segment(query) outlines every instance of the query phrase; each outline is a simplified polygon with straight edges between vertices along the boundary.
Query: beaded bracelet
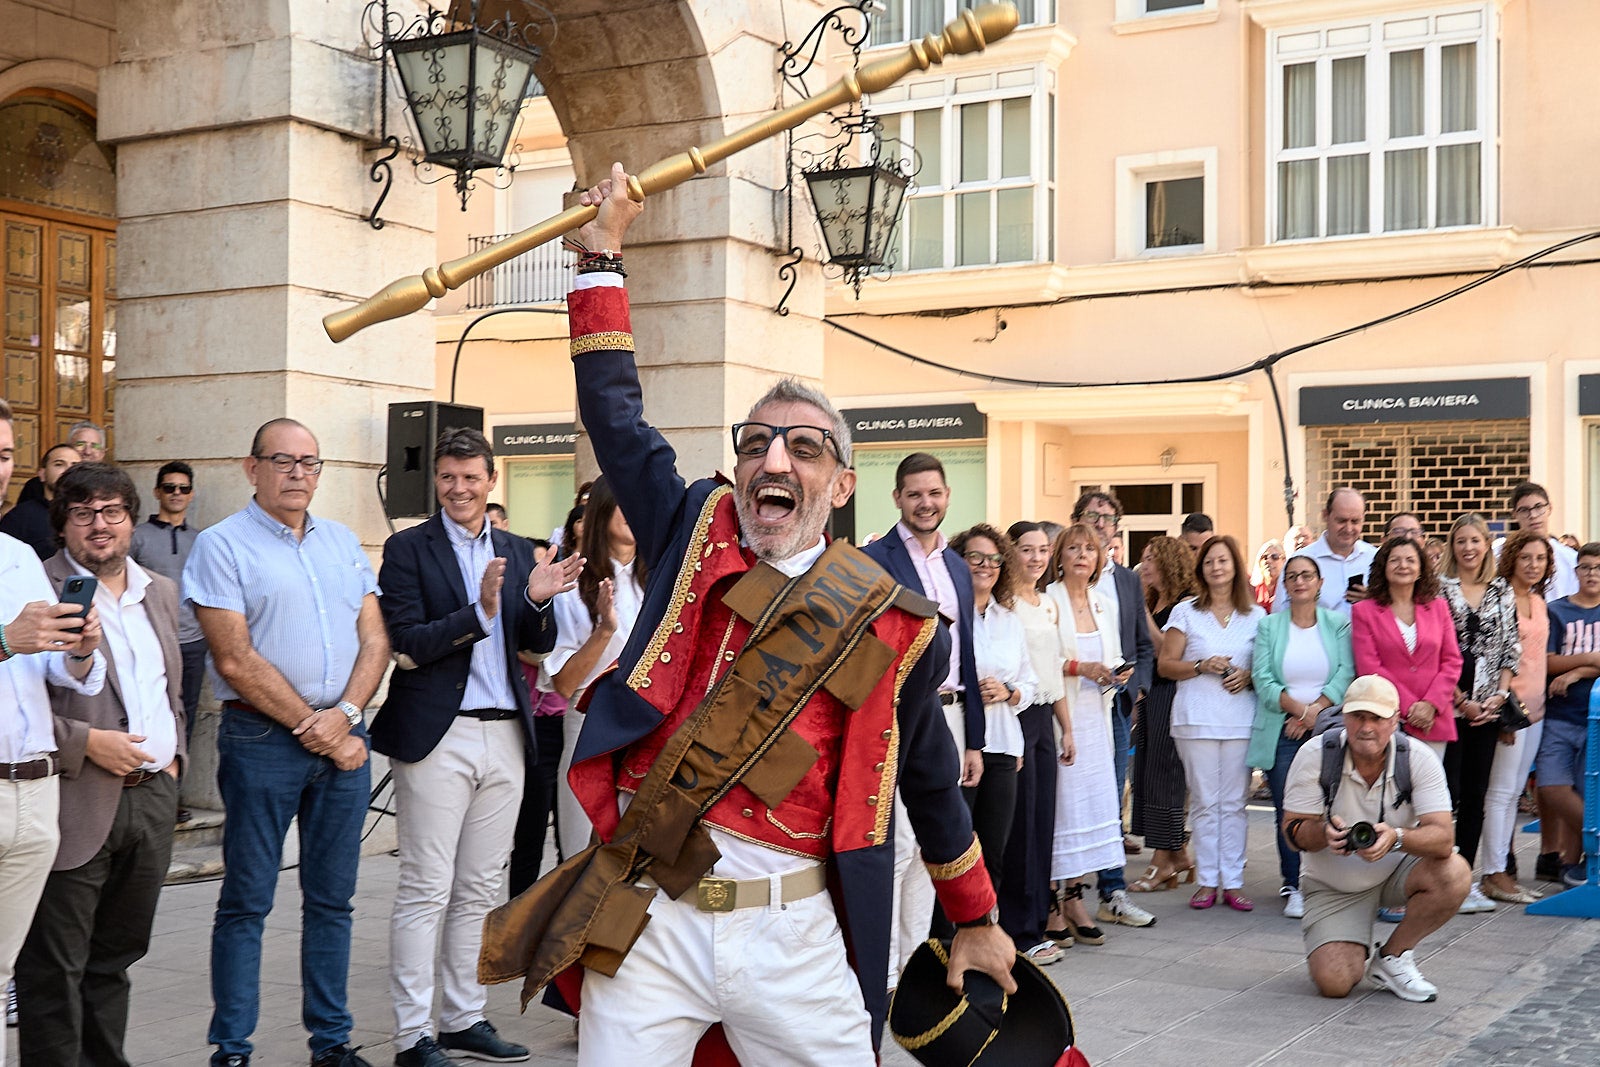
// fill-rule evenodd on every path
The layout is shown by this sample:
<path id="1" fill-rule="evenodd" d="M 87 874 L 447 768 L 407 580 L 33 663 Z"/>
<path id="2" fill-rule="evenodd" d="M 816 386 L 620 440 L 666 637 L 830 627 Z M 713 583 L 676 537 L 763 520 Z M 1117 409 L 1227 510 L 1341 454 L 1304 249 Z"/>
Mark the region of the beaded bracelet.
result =
<path id="1" fill-rule="evenodd" d="M 4 625 L 0 623 L 0 657 L 7 659 L 12 658 L 15 654 L 6 640 L 5 636 Z"/>

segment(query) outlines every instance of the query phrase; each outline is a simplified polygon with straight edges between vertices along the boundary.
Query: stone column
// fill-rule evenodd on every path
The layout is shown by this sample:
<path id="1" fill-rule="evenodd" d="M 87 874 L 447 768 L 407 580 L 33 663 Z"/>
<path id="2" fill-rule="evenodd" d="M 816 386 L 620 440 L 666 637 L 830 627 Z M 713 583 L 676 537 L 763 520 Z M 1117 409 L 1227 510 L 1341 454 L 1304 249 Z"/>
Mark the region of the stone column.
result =
<path id="1" fill-rule="evenodd" d="M 124 0 L 118 6 L 118 60 L 101 75 L 99 133 L 119 151 L 118 451 L 145 484 L 154 465 L 179 457 L 196 466 L 197 519 L 205 526 L 244 506 L 250 492 L 240 466 L 255 426 L 285 414 L 311 427 L 327 460 L 313 511 L 349 525 L 374 549 L 387 533 L 373 484 L 384 453 L 387 404 L 432 394 L 434 368 L 431 323 L 424 314 L 373 328 L 335 347 L 320 329 L 320 316 L 434 262 L 434 190 L 420 186 L 400 160 L 380 231 L 361 221 L 378 191 L 367 174 L 375 132 L 380 69 L 359 40 L 363 0 L 217 0 L 206 4 Z M 187 802 L 204 806 L 216 800 L 203 756 L 186 784 Z"/>

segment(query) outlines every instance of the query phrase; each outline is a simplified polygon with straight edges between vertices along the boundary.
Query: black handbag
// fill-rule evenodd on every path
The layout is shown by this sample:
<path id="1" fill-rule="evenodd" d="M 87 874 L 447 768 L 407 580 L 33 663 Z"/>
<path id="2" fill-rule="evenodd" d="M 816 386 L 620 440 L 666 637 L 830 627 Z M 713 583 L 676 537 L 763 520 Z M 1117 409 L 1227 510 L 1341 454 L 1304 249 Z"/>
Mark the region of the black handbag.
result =
<path id="1" fill-rule="evenodd" d="M 1522 704 L 1514 692 L 1509 692 L 1498 713 L 1498 724 L 1501 730 L 1507 732 L 1512 732 L 1524 729 L 1533 724 Z"/>

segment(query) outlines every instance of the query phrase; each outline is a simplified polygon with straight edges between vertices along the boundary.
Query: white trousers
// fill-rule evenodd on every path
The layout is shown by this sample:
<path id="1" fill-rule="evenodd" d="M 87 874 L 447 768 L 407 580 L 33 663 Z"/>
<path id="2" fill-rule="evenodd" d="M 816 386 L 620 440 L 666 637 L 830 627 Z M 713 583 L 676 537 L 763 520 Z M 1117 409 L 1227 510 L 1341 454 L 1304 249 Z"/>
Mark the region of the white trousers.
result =
<path id="1" fill-rule="evenodd" d="M 0 780 L 0 993 L 13 977 L 16 959 L 28 931 L 56 855 L 59 842 L 59 777 L 52 776 L 42 779 L 12 782 Z M 5 1062 L 7 1040 L 5 1027 L 0 1025 L 0 1063 Z"/>
<path id="2" fill-rule="evenodd" d="M 1487 875 L 1505 872 L 1507 856 L 1513 842 L 1518 817 L 1517 802 L 1522 792 L 1539 746 L 1543 724 L 1543 720 L 1515 733 L 1513 745 L 1500 745 L 1496 748 L 1485 798 L 1481 846 L 1479 852 L 1482 874 Z"/>
<path id="3" fill-rule="evenodd" d="M 397 811 L 398 881 L 391 927 L 391 992 L 396 1014 L 396 1048 L 404 1052 L 429 1033 L 436 960 L 440 976 L 441 995 L 440 1028 L 444 1033 L 466 1029 L 484 1018 L 486 990 L 476 979 L 484 916 L 500 899 L 525 779 L 524 732 L 519 720 L 484 721 L 458 716 L 434 750 L 419 763 L 392 763 Z"/>
<path id="4" fill-rule="evenodd" d="M 843 939 L 829 895 L 823 891 L 799 901 L 716 914 L 698 911 L 693 890 L 675 902 L 659 890 L 648 908 L 651 918 L 613 979 L 589 970 L 584 973 L 579 1020 L 579 1067 L 689 1067 L 696 1043 L 712 1023 L 720 1022 L 740 1063 L 765 1067 L 874 1067 L 869 1020 L 858 982 L 848 966 Z"/>
<path id="5" fill-rule="evenodd" d="M 1195 847 L 1197 884 L 1225 888 L 1242 888 L 1248 829 L 1246 806 L 1251 775 L 1246 762 L 1248 740 L 1174 739 L 1184 765 L 1190 797 L 1191 829 Z"/>
<path id="6" fill-rule="evenodd" d="M 556 815 L 560 860 L 568 859 L 588 846 L 593 832 L 592 824 L 570 788 L 567 777 L 573 751 L 586 716 L 574 706 L 580 689 L 563 717 L 563 748 L 557 772 Z"/>
<path id="7" fill-rule="evenodd" d="M 888 988 L 895 989 L 901 973 L 915 950 L 928 938 L 936 895 L 908 816 L 897 789 L 894 802 L 895 852 L 890 940 L 888 959 Z"/>

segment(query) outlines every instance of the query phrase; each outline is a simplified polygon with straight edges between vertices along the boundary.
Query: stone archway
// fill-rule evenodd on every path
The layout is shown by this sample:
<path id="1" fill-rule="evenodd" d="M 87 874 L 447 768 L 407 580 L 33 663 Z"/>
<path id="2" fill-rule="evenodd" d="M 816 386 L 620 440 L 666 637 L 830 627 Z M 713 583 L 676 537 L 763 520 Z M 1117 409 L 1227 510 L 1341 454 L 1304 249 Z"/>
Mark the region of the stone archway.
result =
<path id="1" fill-rule="evenodd" d="M 786 318 L 772 313 L 785 284 L 776 275 L 780 245 L 778 197 L 785 180 L 784 141 L 777 137 L 709 169 L 708 173 L 656 198 L 630 237 L 630 287 L 639 360 L 650 412 L 674 443 L 686 475 L 728 466 L 725 426 L 741 417 L 772 376 L 782 373 L 820 381 L 822 374 L 822 288 L 815 264 L 807 263 Z M 559 6 L 557 35 L 537 70 L 564 131 L 579 182 L 598 180 L 617 159 L 634 171 L 693 145 L 703 145 L 776 109 L 779 96 L 777 45 L 811 24 L 822 9 L 810 0 L 787 0 L 783 3 L 730 4 L 707 0 L 567 0 Z"/>

